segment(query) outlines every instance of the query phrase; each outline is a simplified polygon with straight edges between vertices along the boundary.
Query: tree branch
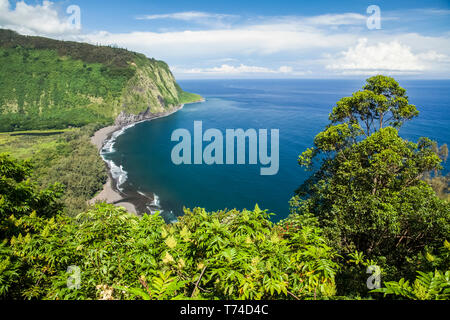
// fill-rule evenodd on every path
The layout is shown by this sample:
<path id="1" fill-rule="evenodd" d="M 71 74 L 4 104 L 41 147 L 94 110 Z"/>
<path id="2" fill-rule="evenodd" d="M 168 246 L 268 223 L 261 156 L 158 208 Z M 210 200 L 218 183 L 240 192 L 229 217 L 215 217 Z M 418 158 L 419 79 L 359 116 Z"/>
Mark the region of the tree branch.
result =
<path id="1" fill-rule="evenodd" d="M 207 267 L 208 266 L 205 266 L 202 271 L 199 277 L 199 278 L 196 283 L 193 291 L 191 295 L 191 297 L 192 299 L 194 295 L 196 290 L 197 289 L 201 279 Z"/>

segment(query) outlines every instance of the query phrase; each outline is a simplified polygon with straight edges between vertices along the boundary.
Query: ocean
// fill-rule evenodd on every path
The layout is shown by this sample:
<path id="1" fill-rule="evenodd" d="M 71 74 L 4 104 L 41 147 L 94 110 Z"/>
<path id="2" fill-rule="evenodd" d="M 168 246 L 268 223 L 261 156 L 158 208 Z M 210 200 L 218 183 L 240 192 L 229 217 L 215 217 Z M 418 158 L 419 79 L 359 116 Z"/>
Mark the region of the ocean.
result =
<path id="1" fill-rule="evenodd" d="M 168 222 L 183 214 L 183 207 L 189 208 L 200 207 L 213 211 L 224 209 L 252 209 L 257 205 L 275 215 L 271 219 L 276 222 L 289 214 L 289 199 L 294 195 L 294 191 L 311 174 L 298 165 L 297 158 L 306 148 L 311 147 L 315 136 L 329 123 L 328 116 L 336 102 L 341 98 L 361 89 L 365 79 L 357 80 L 200 80 L 178 81 L 185 91 L 197 93 L 206 98 L 205 102 L 187 105 L 181 110 L 170 116 L 134 125 L 116 135 L 108 150 L 103 155 L 113 168 L 113 176 L 119 180 L 119 188 L 129 196 L 128 200 L 138 204 L 138 210 L 159 211 Z M 261 164 L 209 165 L 174 165 L 171 156 L 172 150 L 177 143 L 170 140 L 175 129 L 186 129 L 193 134 L 195 121 L 202 121 L 203 132 L 210 128 L 218 129 L 225 135 L 226 129 L 275 129 L 279 129 L 279 172 L 275 175 L 260 175 Z M 422 136 L 427 136 L 441 144 L 450 142 L 450 80 L 405 80 L 398 83 L 406 89 L 411 103 L 416 105 L 420 113 L 419 117 L 405 124 L 400 131 L 402 137 L 415 141 Z M 444 167 L 444 173 L 449 172 L 448 162 Z"/>

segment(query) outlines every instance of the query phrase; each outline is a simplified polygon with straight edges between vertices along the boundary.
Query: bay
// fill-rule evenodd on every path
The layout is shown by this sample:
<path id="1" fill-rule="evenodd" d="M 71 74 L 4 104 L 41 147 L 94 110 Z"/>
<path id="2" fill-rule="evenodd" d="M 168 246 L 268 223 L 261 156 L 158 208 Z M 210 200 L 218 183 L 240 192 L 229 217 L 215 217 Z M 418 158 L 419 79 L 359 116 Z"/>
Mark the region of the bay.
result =
<path id="1" fill-rule="evenodd" d="M 205 102 L 186 105 L 183 109 L 168 117 L 137 124 L 127 130 L 116 139 L 113 152 L 104 156 L 126 171 L 127 180 L 124 186 L 126 192 L 158 196 L 165 220 L 172 220 L 183 213 L 183 207 L 201 207 L 211 211 L 223 209 L 253 209 L 255 205 L 274 213 L 273 220 L 277 221 L 286 217 L 289 213 L 288 202 L 295 190 L 310 174 L 298 165 L 297 160 L 299 154 L 312 145 L 314 137 L 328 124 L 328 114 L 339 99 L 361 89 L 365 79 L 355 80 L 194 80 L 178 81 L 184 90 L 197 93 L 206 98 Z M 182 127 L 193 133 L 194 121 L 202 121 L 204 131 L 210 128 L 220 129 L 225 135 L 225 129 L 279 129 L 280 144 L 279 157 L 279 171 L 276 176 L 260 176 L 260 165 L 174 165 L 171 160 L 171 152 L 176 143 L 171 141 L 172 131 Z M 415 104 L 420 112 L 420 116 L 404 125 L 400 132 L 403 137 L 415 141 L 422 136 L 427 136 L 440 144 L 450 142 L 450 80 L 404 80 L 399 83 L 406 89 L 411 103 Z M 443 172 L 448 172 L 448 163 Z"/>

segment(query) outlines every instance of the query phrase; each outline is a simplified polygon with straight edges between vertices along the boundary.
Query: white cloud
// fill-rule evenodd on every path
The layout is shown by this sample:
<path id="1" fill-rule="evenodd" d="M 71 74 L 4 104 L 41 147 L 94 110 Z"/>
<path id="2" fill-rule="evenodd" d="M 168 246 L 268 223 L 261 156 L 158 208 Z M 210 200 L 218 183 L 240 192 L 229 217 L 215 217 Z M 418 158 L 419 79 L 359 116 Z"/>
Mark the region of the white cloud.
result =
<path id="1" fill-rule="evenodd" d="M 281 66 L 278 70 L 279 72 L 284 73 L 291 73 L 293 72 L 293 68 L 288 66 Z"/>
<path id="2" fill-rule="evenodd" d="M 450 10 L 444 9 L 424 8 L 426 9 L 411 9 L 410 11 L 414 12 L 418 12 L 421 15 L 430 15 L 441 16 L 450 15 Z"/>
<path id="3" fill-rule="evenodd" d="M 220 14 L 202 12 L 192 11 L 182 12 L 167 14 L 163 14 L 145 15 L 136 18 L 139 20 L 149 20 L 166 19 L 170 19 L 188 21 L 206 19 L 212 19 L 210 18 L 216 19 L 229 18 L 238 17 L 234 15 Z"/>
<path id="4" fill-rule="evenodd" d="M 411 51 L 410 47 L 404 45 L 397 41 L 387 42 L 381 42 L 370 44 L 367 39 L 360 39 L 356 45 L 341 53 L 339 58 L 335 59 L 332 63 L 326 66 L 327 69 L 338 70 L 353 74 L 371 74 L 379 72 L 402 73 L 424 71 L 425 67 L 420 58 Z"/>
<path id="5" fill-rule="evenodd" d="M 10 5 L 8 0 L 0 0 L 0 28 L 12 29 L 26 35 L 64 35 L 76 33 L 78 32 L 77 28 L 69 21 L 67 17 L 63 18 L 60 17 L 55 7 L 53 2 L 43 0 L 42 5 L 37 4 L 33 6 L 27 4 L 23 1 L 17 2 L 15 8 L 11 9 Z"/>
<path id="6" fill-rule="evenodd" d="M 175 72 L 183 74 L 203 74 L 216 75 L 225 74 L 229 75 L 250 74 L 286 74 L 293 73 L 293 68 L 288 66 L 282 66 L 277 69 L 265 68 L 267 67 L 251 66 L 241 64 L 238 66 L 234 66 L 226 64 L 222 64 L 222 65 L 218 67 L 206 68 L 197 68 L 187 69 L 174 67 L 171 69 Z"/>
<path id="7" fill-rule="evenodd" d="M 427 35 L 412 32 L 404 33 L 404 29 L 371 31 L 366 28 L 366 15 L 358 13 L 328 14 L 310 16 L 254 17 L 250 19 L 231 15 L 193 11 L 148 15 L 139 18 L 148 20 L 173 19 L 187 23 L 170 24 L 169 20 L 166 25 L 177 25 L 177 30 L 172 29 L 156 32 L 132 32 L 114 33 L 103 31 L 88 33 L 77 32 L 64 16 L 59 14 L 55 3 L 46 0 L 40 5 L 28 5 L 21 0 L 13 10 L 7 0 L 0 0 L 0 27 L 13 29 L 24 34 L 35 34 L 77 41 L 108 45 L 112 44 L 145 54 L 166 61 L 173 66 L 178 66 L 176 73 L 183 71 L 187 74 L 210 75 L 281 75 L 290 76 L 306 74 L 299 70 L 312 70 L 313 77 L 323 77 L 341 74 L 372 74 L 378 72 L 388 72 L 398 74 L 436 74 L 447 78 L 450 73 L 450 32 L 443 32 L 439 35 Z M 208 27 L 198 31 L 198 23 Z M 431 11 L 435 14 L 446 14 L 446 11 Z M 197 24 L 194 29 L 185 26 L 191 23 Z M 361 41 L 361 37 L 369 39 Z"/>
<path id="8" fill-rule="evenodd" d="M 165 19 L 176 20 L 187 22 L 191 22 L 197 24 L 218 28 L 222 27 L 231 27 L 230 23 L 240 17 L 236 15 L 222 14 L 212 13 L 193 11 L 188 11 L 186 12 L 181 12 L 166 14 L 159 14 L 145 15 L 137 17 L 136 19 L 141 20 L 161 20 Z"/>
<path id="9" fill-rule="evenodd" d="M 450 58 L 448 55 L 439 53 L 433 50 L 430 50 L 430 51 L 423 53 L 417 55 L 419 58 L 425 61 L 434 62 L 450 62 Z"/>
<path id="10" fill-rule="evenodd" d="M 366 25 L 367 16 L 361 14 L 353 13 L 345 13 L 343 14 L 328 14 L 308 17 L 301 19 L 302 23 L 313 25 L 333 26 L 342 25 Z"/>
<path id="11" fill-rule="evenodd" d="M 240 56 L 248 56 L 252 55 L 261 56 L 290 52 L 292 54 L 296 54 L 319 49 L 336 48 L 344 49 L 352 44 L 357 40 L 357 36 L 352 34 L 344 34 L 328 35 L 324 32 L 316 30 L 297 30 L 291 25 L 259 25 L 229 29 L 166 32 L 162 33 L 150 32 L 136 32 L 116 34 L 106 32 L 84 35 L 79 39 L 91 43 L 114 44 L 143 52 L 147 54 L 161 58 L 169 59 L 173 57 L 205 59 L 234 56 L 236 53 Z"/>
<path id="12" fill-rule="evenodd" d="M 303 70 L 314 69 L 314 75 L 335 74 L 337 70 L 341 74 L 370 74 L 387 71 L 391 74 L 424 73 L 431 71 L 445 76 L 450 70 L 449 64 L 445 62 L 450 53 L 450 40 L 448 36 L 425 36 L 413 33 L 401 34 L 390 34 L 382 32 L 369 33 L 370 39 L 361 41 L 361 33 L 339 32 L 330 33 L 327 29 L 309 28 L 302 28 L 294 23 L 281 23 L 241 26 L 231 29 L 223 29 L 192 31 L 176 31 L 159 33 L 153 32 L 138 32 L 115 34 L 106 32 L 84 35 L 79 40 L 95 43 L 114 44 L 144 53 L 152 57 L 165 60 L 173 65 L 197 66 L 204 69 L 200 62 L 219 61 L 230 57 L 247 65 L 253 65 L 254 61 L 263 66 L 278 64 L 296 65 L 296 69 Z M 323 58 L 328 54 L 330 58 Z"/>

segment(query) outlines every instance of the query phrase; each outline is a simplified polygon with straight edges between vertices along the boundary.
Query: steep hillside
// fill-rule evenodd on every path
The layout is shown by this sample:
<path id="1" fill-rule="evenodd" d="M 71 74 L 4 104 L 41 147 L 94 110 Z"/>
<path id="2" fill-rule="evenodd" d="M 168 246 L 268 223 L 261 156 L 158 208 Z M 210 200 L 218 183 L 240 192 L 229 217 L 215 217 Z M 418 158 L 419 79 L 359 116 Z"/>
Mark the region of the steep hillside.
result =
<path id="1" fill-rule="evenodd" d="M 61 41 L 40 37 L 23 36 L 9 30 L 0 29 L 0 131 L 10 131 L 40 129 L 57 129 L 82 126 L 89 123 L 111 124 L 122 111 L 126 114 L 157 113 L 169 110 L 181 104 L 199 100 L 200 96 L 184 92 L 177 84 L 167 64 L 124 49 L 73 42 Z"/>

